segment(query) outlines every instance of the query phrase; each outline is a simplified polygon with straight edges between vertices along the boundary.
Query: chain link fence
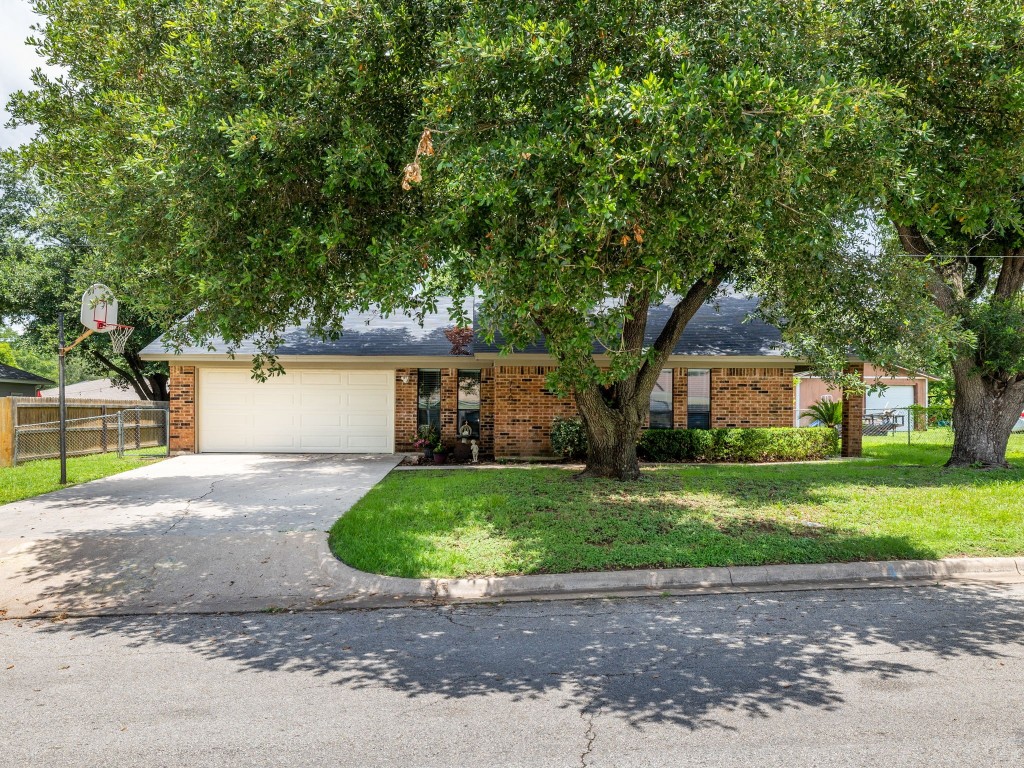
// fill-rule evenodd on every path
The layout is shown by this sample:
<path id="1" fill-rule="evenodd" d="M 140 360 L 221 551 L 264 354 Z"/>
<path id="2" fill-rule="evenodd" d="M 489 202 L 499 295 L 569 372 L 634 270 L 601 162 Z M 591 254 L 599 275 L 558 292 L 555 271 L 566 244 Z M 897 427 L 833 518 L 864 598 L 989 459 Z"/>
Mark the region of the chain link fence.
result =
<path id="1" fill-rule="evenodd" d="M 115 413 L 66 419 L 66 444 L 68 457 L 115 452 L 121 457 L 128 451 L 157 448 L 162 455 L 168 454 L 168 411 L 163 408 L 125 408 Z M 17 426 L 14 431 L 13 464 L 39 459 L 56 458 L 60 456 L 60 424 L 58 420 Z"/>
<path id="2" fill-rule="evenodd" d="M 910 445 L 919 444 L 936 444 L 953 446 L 953 431 L 952 410 L 951 406 L 933 406 L 927 407 L 914 405 L 913 406 L 865 410 L 863 422 L 863 436 L 880 442 L 885 441 Z M 1024 435 L 1024 415 L 1013 429 L 1015 433 Z"/>

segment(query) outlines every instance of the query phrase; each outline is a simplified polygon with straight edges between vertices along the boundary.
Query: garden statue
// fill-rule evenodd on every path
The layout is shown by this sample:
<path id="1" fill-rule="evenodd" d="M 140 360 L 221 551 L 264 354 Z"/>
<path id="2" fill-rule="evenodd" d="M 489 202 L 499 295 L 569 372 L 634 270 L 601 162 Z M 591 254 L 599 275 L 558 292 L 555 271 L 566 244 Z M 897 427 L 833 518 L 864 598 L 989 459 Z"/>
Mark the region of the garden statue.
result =
<path id="1" fill-rule="evenodd" d="M 472 463 L 479 463 L 479 446 L 476 439 L 471 440 Z"/>
<path id="2" fill-rule="evenodd" d="M 459 433 L 462 438 L 462 443 L 467 443 L 472 436 L 473 432 L 472 426 L 470 425 L 468 421 L 464 421 L 459 431 Z"/>

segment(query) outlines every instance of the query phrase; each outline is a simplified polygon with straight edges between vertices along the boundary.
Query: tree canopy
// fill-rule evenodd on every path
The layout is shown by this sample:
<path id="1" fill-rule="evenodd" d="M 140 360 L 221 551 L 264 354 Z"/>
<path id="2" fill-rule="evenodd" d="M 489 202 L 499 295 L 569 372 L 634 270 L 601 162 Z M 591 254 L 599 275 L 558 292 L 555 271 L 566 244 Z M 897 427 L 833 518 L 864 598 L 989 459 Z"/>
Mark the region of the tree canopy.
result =
<path id="1" fill-rule="evenodd" d="M 479 4 L 449 0 L 162 0 L 38 0 L 46 23 L 36 44 L 64 76 L 35 75 L 37 89 L 14 98 L 14 114 L 38 125 L 38 137 L 22 155 L 58 199 L 62 216 L 103 252 L 119 288 L 165 319 L 187 317 L 174 330 L 175 338 L 219 336 L 234 344 L 251 335 L 270 352 L 285 324 L 304 321 L 325 335 L 337 334 L 344 311 L 374 303 L 385 310 L 430 308 L 441 294 L 478 295 L 483 327 L 512 347 L 543 337 L 560 364 L 553 384 L 576 397 L 601 474 L 636 476 L 634 438 L 645 417 L 650 389 L 690 316 L 722 287 L 759 290 L 772 310 L 798 324 L 821 306 L 848 306 L 872 274 L 878 295 L 910 299 L 921 292 L 912 279 L 893 292 L 877 275 L 878 259 L 843 258 L 860 212 L 872 206 L 901 211 L 917 198 L 907 136 L 930 137 L 929 128 L 904 106 L 914 97 L 885 67 L 869 66 L 866 19 L 876 3 L 779 3 L 760 0 L 555 0 Z M 674 311 L 654 343 L 645 340 L 647 307 L 664 300 Z M 883 324 L 873 346 L 928 329 L 917 322 Z"/>
<path id="2" fill-rule="evenodd" d="M 1024 6 L 992 0 L 903 0 L 889 3 L 876 0 L 854 6 L 856 36 L 851 46 L 873 76 L 899 83 L 905 94 L 900 105 L 918 129 L 908 132 L 903 154 L 912 173 L 886 187 L 882 206 L 904 254 L 927 268 L 928 289 L 935 306 L 959 334 L 949 356 L 956 385 L 954 404 L 955 440 L 950 464 L 959 465 L 1004 466 L 1007 441 L 1024 405 Z"/>
<path id="3" fill-rule="evenodd" d="M 0 324 L 18 326 L 22 332 L 11 336 L 12 351 L 23 367 L 55 380 L 57 368 L 57 318 L 59 311 L 66 314 L 68 339 L 76 337 L 81 294 L 89 285 L 102 279 L 107 268 L 103 255 L 68 227 L 61 218 L 62 210 L 32 179 L 31 175 L 20 172 L 7 155 L 0 155 Z M 127 301 L 119 319 L 123 323 L 136 325 L 136 330 L 122 355 L 115 355 L 106 336 L 99 334 L 88 338 L 68 360 L 67 379 L 70 383 L 100 376 L 112 376 L 115 383 L 133 388 L 142 399 L 167 400 L 166 365 L 143 362 L 139 356 L 140 349 L 159 334 L 160 329 L 133 301 Z"/>

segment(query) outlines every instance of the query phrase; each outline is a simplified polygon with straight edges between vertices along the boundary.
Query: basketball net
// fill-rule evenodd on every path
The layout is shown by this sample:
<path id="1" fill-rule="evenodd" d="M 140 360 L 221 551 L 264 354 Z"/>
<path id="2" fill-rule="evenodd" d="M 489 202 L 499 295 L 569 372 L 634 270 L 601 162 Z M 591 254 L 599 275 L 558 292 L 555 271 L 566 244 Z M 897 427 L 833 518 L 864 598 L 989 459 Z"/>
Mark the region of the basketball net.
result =
<path id="1" fill-rule="evenodd" d="M 107 333 L 110 339 L 113 350 L 116 354 L 123 354 L 128 339 L 134 331 L 134 326 L 112 324 L 104 327 L 104 329 Z M 105 329 L 109 327 L 109 332 Z"/>

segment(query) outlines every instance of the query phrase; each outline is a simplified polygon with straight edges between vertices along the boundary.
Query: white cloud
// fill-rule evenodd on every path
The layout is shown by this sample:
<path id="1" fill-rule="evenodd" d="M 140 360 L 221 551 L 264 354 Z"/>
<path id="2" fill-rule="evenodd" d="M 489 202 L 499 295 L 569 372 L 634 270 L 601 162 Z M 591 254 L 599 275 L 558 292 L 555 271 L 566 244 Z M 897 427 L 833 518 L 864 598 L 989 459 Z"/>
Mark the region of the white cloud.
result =
<path id="1" fill-rule="evenodd" d="M 33 48 L 25 44 L 26 38 L 32 34 L 31 26 L 39 21 L 39 17 L 35 15 L 28 0 L 0 0 L 0 124 L 0 147 L 14 146 L 23 143 L 32 137 L 34 130 L 32 126 L 22 126 L 15 130 L 5 127 L 10 118 L 5 106 L 11 94 L 16 91 L 31 88 L 31 71 L 38 66 L 48 69 Z"/>

